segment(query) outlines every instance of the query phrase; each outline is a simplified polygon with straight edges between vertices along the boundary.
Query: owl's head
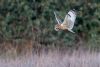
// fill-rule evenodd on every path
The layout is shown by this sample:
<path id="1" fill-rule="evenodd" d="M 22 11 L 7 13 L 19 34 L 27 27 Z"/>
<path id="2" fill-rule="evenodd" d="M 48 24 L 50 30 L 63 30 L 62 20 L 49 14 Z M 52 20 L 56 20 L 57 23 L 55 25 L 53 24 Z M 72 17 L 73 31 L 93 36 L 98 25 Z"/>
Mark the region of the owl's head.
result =
<path id="1" fill-rule="evenodd" d="M 62 30 L 61 29 L 61 24 L 56 24 L 55 26 L 55 30 L 58 31 Z"/>

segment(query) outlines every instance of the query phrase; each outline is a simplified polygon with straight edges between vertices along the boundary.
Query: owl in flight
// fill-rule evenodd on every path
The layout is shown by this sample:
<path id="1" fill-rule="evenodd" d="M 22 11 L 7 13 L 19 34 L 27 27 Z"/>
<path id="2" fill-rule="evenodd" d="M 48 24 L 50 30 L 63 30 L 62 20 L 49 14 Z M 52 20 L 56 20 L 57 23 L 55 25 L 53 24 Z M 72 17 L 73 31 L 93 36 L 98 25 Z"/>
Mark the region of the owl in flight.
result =
<path id="1" fill-rule="evenodd" d="M 55 30 L 57 31 L 62 30 L 67 30 L 73 33 L 76 33 L 72 30 L 75 22 L 76 16 L 76 11 L 73 9 L 72 11 L 71 9 L 65 17 L 64 21 L 62 22 L 57 16 L 55 11 L 54 13 L 57 23 L 55 26 Z"/>

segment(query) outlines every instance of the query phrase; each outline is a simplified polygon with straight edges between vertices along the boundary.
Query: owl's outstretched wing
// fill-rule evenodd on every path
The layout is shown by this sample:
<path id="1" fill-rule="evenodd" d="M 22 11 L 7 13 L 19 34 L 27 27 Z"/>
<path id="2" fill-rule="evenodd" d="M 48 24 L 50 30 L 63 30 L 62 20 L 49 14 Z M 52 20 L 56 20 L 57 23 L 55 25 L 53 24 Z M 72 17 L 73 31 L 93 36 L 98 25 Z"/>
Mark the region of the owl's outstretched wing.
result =
<path id="1" fill-rule="evenodd" d="M 59 24 L 63 23 L 61 21 L 57 16 L 56 12 L 54 12 L 54 14 L 58 24 Z"/>
<path id="2" fill-rule="evenodd" d="M 66 15 L 62 24 L 61 25 L 67 28 L 69 26 L 68 19 L 68 15 Z"/>
<path id="3" fill-rule="evenodd" d="M 63 25 L 65 26 L 66 24 L 66 28 L 70 30 L 73 28 L 75 22 L 76 16 L 75 12 L 72 10 L 70 10 L 67 15 L 66 15 L 64 20 L 62 24 Z"/>

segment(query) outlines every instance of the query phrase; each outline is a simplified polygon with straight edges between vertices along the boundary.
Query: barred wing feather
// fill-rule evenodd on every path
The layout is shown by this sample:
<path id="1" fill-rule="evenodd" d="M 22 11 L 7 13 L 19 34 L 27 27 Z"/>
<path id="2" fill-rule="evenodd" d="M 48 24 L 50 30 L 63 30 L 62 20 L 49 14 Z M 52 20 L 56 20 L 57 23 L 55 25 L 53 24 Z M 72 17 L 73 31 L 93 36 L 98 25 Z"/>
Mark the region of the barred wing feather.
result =
<path id="1" fill-rule="evenodd" d="M 71 10 L 70 10 L 67 15 L 66 15 L 64 20 L 62 24 L 62 26 L 66 26 L 66 27 L 69 31 L 74 33 L 72 30 L 75 22 L 76 16 L 75 12 Z"/>

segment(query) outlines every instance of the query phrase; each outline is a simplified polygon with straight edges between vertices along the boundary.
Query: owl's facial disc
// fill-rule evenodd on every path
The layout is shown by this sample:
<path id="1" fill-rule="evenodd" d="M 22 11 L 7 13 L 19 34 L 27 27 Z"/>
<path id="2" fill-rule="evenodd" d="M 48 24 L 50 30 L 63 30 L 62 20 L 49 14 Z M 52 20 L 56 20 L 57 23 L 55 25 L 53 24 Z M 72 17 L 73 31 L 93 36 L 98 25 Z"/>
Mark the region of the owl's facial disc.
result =
<path id="1" fill-rule="evenodd" d="M 55 30 L 58 31 L 61 29 L 55 27 Z"/>
<path id="2" fill-rule="evenodd" d="M 55 24 L 55 29 L 56 31 L 60 31 L 61 29 L 60 30 L 60 25 L 58 23 L 56 26 Z"/>

